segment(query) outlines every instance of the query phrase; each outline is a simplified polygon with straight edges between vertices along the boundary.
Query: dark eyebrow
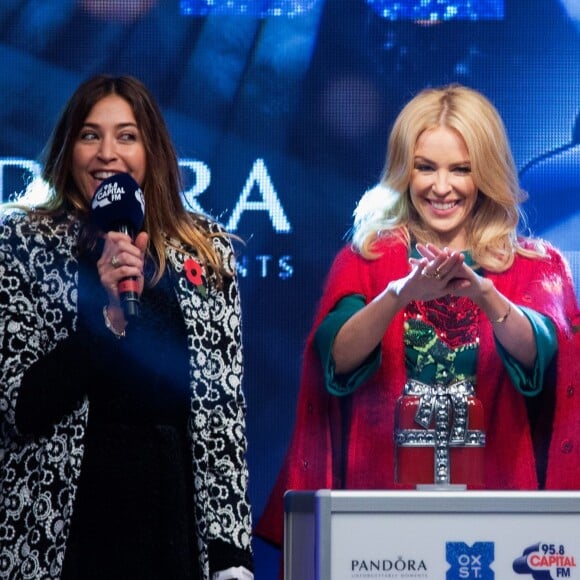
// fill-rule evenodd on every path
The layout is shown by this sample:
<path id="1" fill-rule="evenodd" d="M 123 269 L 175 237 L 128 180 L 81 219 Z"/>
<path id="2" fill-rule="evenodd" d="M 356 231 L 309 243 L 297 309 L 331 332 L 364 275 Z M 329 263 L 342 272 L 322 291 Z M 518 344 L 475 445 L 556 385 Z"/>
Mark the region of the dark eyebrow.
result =
<path id="1" fill-rule="evenodd" d="M 124 123 L 119 123 L 116 127 L 117 129 L 130 128 L 134 128 L 138 129 L 138 127 L 136 123 L 131 122 L 128 122 Z M 83 123 L 82 127 L 98 128 L 100 124 L 96 123 L 84 122 L 86 123 Z"/>

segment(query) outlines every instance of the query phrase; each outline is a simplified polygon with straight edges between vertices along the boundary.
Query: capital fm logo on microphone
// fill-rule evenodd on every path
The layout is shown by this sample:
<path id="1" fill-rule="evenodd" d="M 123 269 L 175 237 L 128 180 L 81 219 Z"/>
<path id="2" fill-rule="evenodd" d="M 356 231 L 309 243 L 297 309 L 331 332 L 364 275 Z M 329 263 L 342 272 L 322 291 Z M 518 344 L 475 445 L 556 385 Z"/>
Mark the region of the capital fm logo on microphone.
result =
<path id="1" fill-rule="evenodd" d="M 530 575 L 533 580 L 555 580 L 561 578 L 573 578 L 572 574 L 577 567 L 575 555 L 569 553 L 564 544 L 551 543 L 547 542 L 539 542 L 524 549 L 521 556 L 515 559 L 513 563 L 513 569 L 517 574 Z"/>
<path id="2" fill-rule="evenodd" d="M 92 208 L 105 208 L 113 203 L 122 201 L 123 196 L 127 193 L 123 184 L 116 180 L 112 181 L 104 182 L 99 187 L 95 193 L 92 203 Z M 132 188 L 135 198 L 144 214 L 145 204 L 143 191 L 135 181 L 134 183 L 135 187 Z"/>
<path id="3" fill-rule="evenodd" d="M 99 187 L 95 194 L 92 202 L 93 208 L 100 207 L 105 207 L 117 201 L 121 200 L 123 195 L 126 193 L 124 188 L 116 181 L 110 183 L 106 183 Z"/>

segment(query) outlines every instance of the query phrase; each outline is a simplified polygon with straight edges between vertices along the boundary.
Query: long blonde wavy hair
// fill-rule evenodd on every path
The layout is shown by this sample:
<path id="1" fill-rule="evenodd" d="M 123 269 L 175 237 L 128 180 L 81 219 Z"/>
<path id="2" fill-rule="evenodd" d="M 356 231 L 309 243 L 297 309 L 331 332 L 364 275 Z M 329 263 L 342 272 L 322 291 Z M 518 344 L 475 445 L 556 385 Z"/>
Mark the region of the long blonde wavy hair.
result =
<path id="1" fill-rule="evenodd" d="M 466 250 L 470 251 L 476 264 L 492 271 L 499 272 L 507 270 L 512 264 L 516 253 L 531 256 L 541 256 L 543 252 L 539 241 L 534 250 L 522 247 L 518 235 L 518 226 L 526 221 L 520 207 L 526 196 L 519 186 L 516 169 L 503 122 L 498 112 L 488 99 L 476 90 L 455 84 L 437 88 L 426 88 L 408 102 L 395 120 L 389 139 L 385 167 L 379 184 L 363 196 L 356 209 L 352 238 L 353 246 L 365 257 L 371 259 L 378 257 L 374 249 L 374 242 L 380 237 L 391 235 L 400 238 L 409 246 L 412 242 L 437 242 L 435 234 L 425 227 L 411 202 L 409 189 L 414 163 L 414 152 L 418 138 L 426 130 L 442 126 L 455 130 L 464 140 L 469 156 L 473 181 L 478 189 L 478 198 L 469 223 Z"/>

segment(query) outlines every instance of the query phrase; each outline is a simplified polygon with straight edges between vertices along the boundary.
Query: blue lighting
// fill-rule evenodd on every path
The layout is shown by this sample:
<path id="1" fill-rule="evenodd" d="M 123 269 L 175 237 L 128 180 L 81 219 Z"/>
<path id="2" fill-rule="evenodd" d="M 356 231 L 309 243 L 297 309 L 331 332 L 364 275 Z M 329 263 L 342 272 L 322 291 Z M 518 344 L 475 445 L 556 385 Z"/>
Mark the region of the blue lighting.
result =
<path id="1" fill-rule="evenodd" d="M 289 17 L 298 16 L 309 11 L 318 0 L 181 0 L 180 5 L 181 14 L 189 16 L 228 15 L 249 16 L 261 18 L 280 16 Z"/>
<path id="2" fill-rule="evenodd" d="M 454 20 L 478 21 L 483 20 L 501 20 L 504 16 L 504 0 L 369 0 L 365 0 L 378 15 L 388 20 L 406 20 L 436 22 Z"/>

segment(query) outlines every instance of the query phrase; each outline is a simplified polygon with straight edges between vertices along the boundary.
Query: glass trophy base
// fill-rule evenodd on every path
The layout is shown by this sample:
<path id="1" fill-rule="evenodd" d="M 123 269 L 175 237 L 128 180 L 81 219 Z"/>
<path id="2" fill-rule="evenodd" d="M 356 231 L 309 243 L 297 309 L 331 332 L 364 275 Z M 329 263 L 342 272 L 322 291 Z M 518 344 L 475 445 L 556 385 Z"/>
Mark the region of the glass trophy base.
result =
<path id="1" fill-rule="evenodd" d="M 468 489 L 466 484 L 434 484 L 416 484 L 416 491 L 462 491 Z"/>

